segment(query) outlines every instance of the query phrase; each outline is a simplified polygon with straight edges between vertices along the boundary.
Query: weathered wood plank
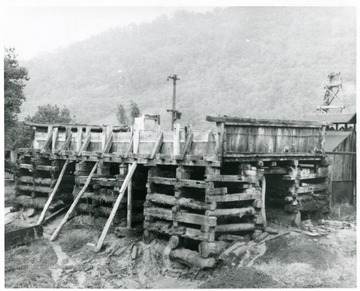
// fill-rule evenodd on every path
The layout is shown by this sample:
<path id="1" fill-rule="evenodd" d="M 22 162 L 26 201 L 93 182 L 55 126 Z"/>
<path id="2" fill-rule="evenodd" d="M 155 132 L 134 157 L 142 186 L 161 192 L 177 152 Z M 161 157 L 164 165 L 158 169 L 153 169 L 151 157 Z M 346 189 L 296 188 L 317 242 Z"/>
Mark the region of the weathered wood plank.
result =
<path id="1" fill-rule="evenodd" d="M 260 199 L 261 197 L 260 192 L 256 193 L 238 193 L 234 194 L 218 195 L 211 195 L 207 197 L 206 196 L 206 201 L 211 202 L 227 202 L 244 201 L 249 200 Z"/>
<path id="2" fill-rule="evenodd" d="M 246 231 L 250 231 L 255 229 L 255 224 L 251 223 L 236 223 L 238 224 L 234 224 L 218 225 L 216 227 L 216 232 L 229 232 Z"/>

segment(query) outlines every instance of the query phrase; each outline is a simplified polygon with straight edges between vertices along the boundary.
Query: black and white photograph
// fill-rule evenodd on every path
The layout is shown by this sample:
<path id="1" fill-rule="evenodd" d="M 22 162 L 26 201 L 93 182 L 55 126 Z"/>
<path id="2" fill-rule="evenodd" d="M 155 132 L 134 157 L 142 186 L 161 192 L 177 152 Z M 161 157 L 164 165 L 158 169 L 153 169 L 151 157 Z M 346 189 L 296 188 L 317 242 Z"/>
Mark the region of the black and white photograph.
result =
<path id="1" fill-rule="evenodd" d="M 3 257 L 2 288 L 117 289 L 212 289 L 357 288 L 357 251 L 356 120 L 358 20 L 359 7 L 356 1 L 197 1 L 170 2 L 160 1 L 80 1 L 7 0 L 2 2 L 3 64 L 3 179 Z"/>

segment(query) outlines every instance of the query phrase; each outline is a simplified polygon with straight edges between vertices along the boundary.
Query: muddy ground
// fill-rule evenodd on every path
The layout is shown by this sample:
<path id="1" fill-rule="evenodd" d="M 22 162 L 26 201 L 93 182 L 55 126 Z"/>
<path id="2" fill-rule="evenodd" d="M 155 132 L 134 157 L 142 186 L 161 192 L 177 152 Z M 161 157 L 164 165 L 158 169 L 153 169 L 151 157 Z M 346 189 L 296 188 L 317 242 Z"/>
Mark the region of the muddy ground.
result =
<path id="1" fill-rule="evenodd" d="M 289 232 L 288 234 L 255 246 L 242 257 L 234 257 L 210 270 L 201 270 L 184 266 L 177 262 L 171 262 L 170 266 L 164 262 L 162 253 L 167 242 L 154 239 L 149 245 L 144 244 L 140 236 L 117 238 L 111 228 L 102 252 L 96 253 L 91 244 L 95 244 L 105 223 L 104 219 L 96 219 L 86 216 L 76 216 L 64 228 L 56 241 L 50 243 L 49 238 L 63 216 L 61 216 L 44 227 L 44 236 L 27 246 L 20 246 L 5 252 L 5 286 L 9 288 L 13 287 L 52 288 L 58 287 L 63 288 L 295 288 L 356 287 L 356 227 L 352 218 L 351 226 L 346 227 L 330 228 L 326 235 L 315 237 L 300 233 L 296 229 L 270 221 L 271 227 L 279 229 L 281 233 Z M 39 216 L 27 217 L 27 212 L 10 213 L 16 219 L 5 226 L 7 230 L 34 224 Z"/>

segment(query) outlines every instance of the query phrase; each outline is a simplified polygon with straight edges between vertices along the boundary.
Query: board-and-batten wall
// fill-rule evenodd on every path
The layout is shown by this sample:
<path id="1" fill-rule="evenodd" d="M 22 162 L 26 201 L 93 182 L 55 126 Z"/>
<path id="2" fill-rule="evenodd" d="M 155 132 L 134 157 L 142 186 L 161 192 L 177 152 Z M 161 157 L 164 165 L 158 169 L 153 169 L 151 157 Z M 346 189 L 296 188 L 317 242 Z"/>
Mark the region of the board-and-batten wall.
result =
<path id="1" fill-rule="evenodd" d="M 345 154 L 329 154 L 332 159 L 331 171 L 332 191 L 332 204 L 343 203 L 349 203 L 355 205 L 356 185 L 356 154 L 349 154 L 356 152 L 356 133 L 354 129 L 353 132 L 335 148 L 333 152 L 344 152 Z"/>

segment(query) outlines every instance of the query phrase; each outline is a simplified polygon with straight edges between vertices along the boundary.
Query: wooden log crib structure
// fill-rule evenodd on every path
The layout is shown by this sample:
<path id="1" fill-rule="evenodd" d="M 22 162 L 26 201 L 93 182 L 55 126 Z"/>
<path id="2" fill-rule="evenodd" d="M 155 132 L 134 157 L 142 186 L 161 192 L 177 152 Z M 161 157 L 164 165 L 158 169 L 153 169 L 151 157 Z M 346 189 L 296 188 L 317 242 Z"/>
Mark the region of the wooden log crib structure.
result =
<path id="1" fill-rule="evenodd" d="M 18 149 L 16 193 L 20 205 L 33 207 L 42 211 L 39 224 L 44 220 L 47 210 L 54 211 L 67 205 L 69 210 L 51 238 L 56 239 L 62 227 L 72 213 L 107 217 L 108 219 L 95 250 L 100 251 L 111 224 L 124 224 L 129 228 L 142 223 L 144 230 L 143 238 L 146 243 L 156 236 L 169 238 L 169 258 L 179 258 L 201 267 L 213 267 L 226 242 L 218 239 L 225 237 L 239 237 L 266 228 L 266 205 L 276 204 L 290 213 L 320 211 L 326 213 L 329 209 L 329 158 L 324 154 L 325 122 L 253 119 L 229 117 L 206 117 L 213 129 L 205 132 L 188 127 L 182 128 L 176 123 L 173 131 L 160 130 L 159 116 L 145 115 L 136 119 L 133 127 L 119 126 L 103 126 L 54 124 L 50 125 L 28 123 L 33 130 L 32 147 Z M 183 249 L 172 250 L 180 244 Z"/>

